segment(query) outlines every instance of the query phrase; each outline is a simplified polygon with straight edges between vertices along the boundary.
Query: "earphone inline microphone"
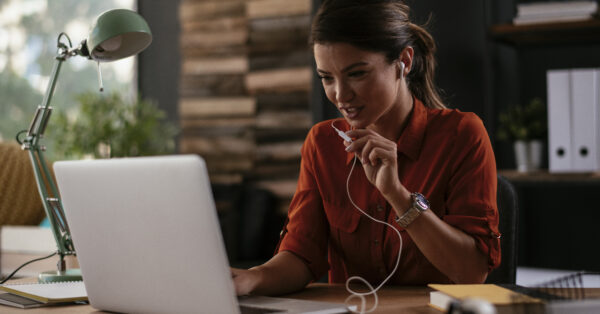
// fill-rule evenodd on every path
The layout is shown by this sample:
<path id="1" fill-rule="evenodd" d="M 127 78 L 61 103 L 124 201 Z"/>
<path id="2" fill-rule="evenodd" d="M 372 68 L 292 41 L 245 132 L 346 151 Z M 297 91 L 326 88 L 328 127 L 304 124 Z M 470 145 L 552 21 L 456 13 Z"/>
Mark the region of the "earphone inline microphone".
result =
<path id="1" fill-rule="evenodd" d="M 384 221 L 379 220 L 371 216 L 362 210 L 353 200 L 350 194 L 349 187 L 350 178 L 356 164 L 357 157 L 355 154 L 353 161 L 353 163 L 348 175 L 346 182 L 346 187 L 347 195 L 352 205 L 365 216 L 378 223 L 383 224 L 389 227 L 397 234 L 399 241 L 399 249 L 395 266 L 388 276 L 374 289 L 371 284 L 363 278 L 359 276 L 353 276 L 347 279 L 346 286 L 347 291 L 351 294 L 345 301 L 346 305 L 352 299 L 358 297 L 361 301 L 360 311 L 353 311 L 348 305 L 348 310 L 351 312 L 360 314 L 373 312 L 378 307 L 378 300 L 377 291 L 391 278 L 398 268 L 402 251 L 403 241 L 400 232 L 392 225 Z M 352 280 L 358 280 L 364 283 L 370 291 L 362 293 L 352 290 L 349 285 Z M 336 128 L 332 121 L 331 126 L 341 138 L 348 142 L 352 143 L 353 141 L 346 133 Z M 365 297 L 372 294 L 374 298 L 374 305 L 369 309 L 365 311 L 366 303 Z M 404 70 L 404 63 L 402 63 L 402 67 Z"/>
<path id="2" fill-rule="evenodd" d="M 346 133 L 338 129 L 334 126 L 333 121 L 331 125 L 331 126 L 337 133 L 341 138 L 348 142 L 352 143 L 353 141 Z"/>

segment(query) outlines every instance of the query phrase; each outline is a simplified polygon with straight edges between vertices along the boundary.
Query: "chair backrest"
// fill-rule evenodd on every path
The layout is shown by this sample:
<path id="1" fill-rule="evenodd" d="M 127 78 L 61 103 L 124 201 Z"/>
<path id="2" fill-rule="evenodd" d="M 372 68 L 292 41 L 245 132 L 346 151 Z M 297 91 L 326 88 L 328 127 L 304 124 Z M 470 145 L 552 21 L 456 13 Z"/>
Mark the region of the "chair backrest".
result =
<path id="1" fill-rule="evenodd" d="M 0 225 L 30 225 L 39 224 L 45 216 L 45 215 L 37 187 L 28 153 L 22 150 L 19 145 L 11 143 L 2 142 L 0 145 Z"/>
<path id="2" fill-rule="evenodd" d="M 501 265 L 490 273 L 485 283 L 503 283 L 512 284 L 516 283 L 517 254 L 518 200 L 516 192 L 513 186 L 505 177 L 498 175 L 497 194 L 497 201 L 499 216 L 499 230 L 501 234 Z"/>

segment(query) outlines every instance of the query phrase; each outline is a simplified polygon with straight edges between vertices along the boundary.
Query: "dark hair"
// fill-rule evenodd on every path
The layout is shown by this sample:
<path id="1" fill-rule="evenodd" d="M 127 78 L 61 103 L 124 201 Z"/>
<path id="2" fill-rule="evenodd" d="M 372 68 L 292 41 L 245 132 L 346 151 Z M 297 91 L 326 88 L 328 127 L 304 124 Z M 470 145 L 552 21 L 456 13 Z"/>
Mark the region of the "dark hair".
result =
<path id="1" fill-rule="evenodd" d="M 428 107 L 433 108 L 447 108 L 441 100 L 434 82 L 434 76 L 436 64 L 435 57 L 436 45 L 431 35 L 422 27 L 410 22 L 409 13 L 411 8 L 399 1 L 387 0 L 324 0 L 313 20 L 310 39 L 311 46 L 317 43 L 347 43 L 364 50 L 383 53 L 390 63 L 398 59 L 403 49 L 410 45 L 414 50 L 412 69 L 406 78 L 410 91 Z"/>

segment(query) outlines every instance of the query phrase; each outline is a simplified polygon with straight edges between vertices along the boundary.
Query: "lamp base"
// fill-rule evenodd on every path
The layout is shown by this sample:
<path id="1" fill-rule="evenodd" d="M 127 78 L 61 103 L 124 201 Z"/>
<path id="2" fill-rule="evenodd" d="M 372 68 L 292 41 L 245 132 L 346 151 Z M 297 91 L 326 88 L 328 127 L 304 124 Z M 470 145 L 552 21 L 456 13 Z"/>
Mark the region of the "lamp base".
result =
<path id="1" fill-rule="evenodd" d="M 82 281 L 81 269 L 68 269 L 64 271 L 48 271 L 40 273 L 38 277 L 38 282 L 43 283 L 59 282 L 70 281 Z"/>

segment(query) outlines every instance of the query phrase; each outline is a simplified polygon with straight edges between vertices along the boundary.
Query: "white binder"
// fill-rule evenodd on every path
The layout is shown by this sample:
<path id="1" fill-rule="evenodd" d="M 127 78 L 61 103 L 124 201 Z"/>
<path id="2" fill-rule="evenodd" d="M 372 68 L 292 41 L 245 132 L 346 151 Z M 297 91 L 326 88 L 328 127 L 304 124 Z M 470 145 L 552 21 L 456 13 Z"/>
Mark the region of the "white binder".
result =
<path id="1" fill-rule="evenodd" d="M 571 72 L 571 110 L 572 116 L 571 120 L 572 140 L 572 172 L 590 172 L 599 170 L 599 158 L 600 154 L 598 153 L 600 136 L 599 134 L 598 107 L 598 70 L 594 69 L 573 69 Z"/>
<path id="2" fill-rule="evenodd" d="M 571 83 L 569 70 L 549 70 L 547 74 L 548 122 L 549 167 L 549 172 L 570 172 L 572 163 L 571 144 L 571 94 L 570 85 Z"/>

